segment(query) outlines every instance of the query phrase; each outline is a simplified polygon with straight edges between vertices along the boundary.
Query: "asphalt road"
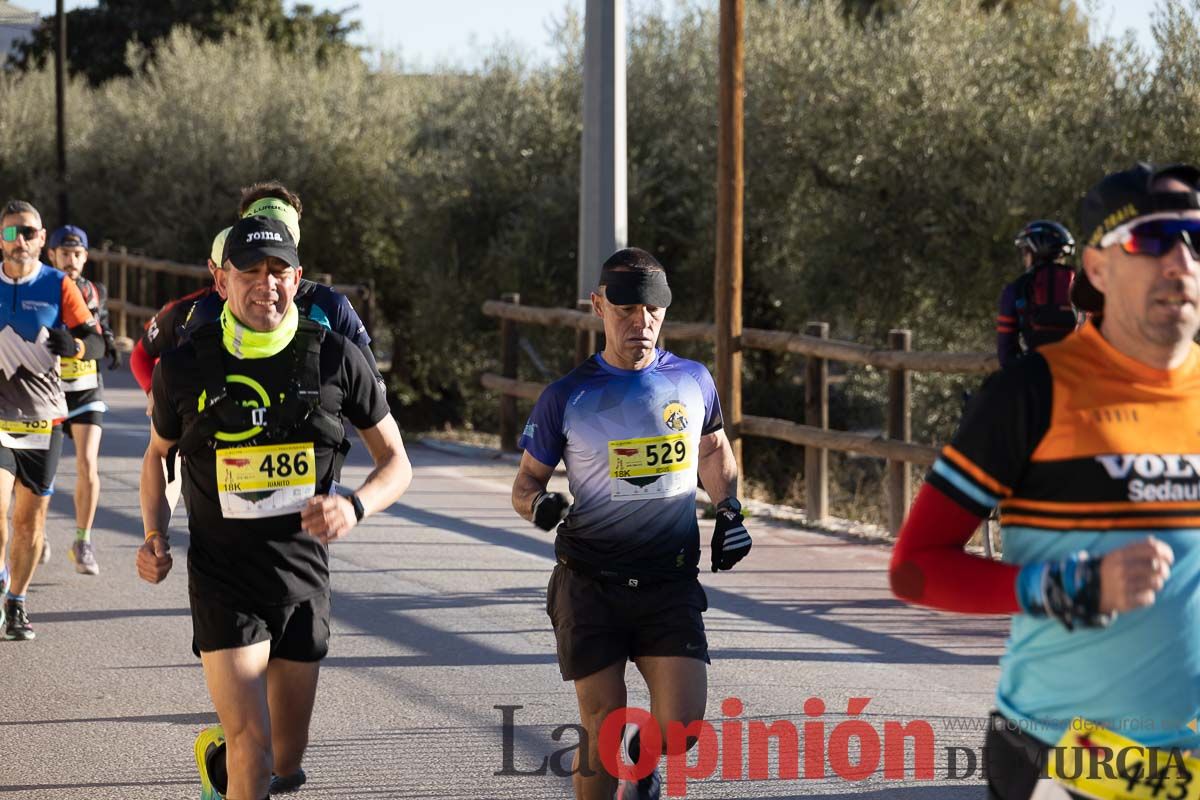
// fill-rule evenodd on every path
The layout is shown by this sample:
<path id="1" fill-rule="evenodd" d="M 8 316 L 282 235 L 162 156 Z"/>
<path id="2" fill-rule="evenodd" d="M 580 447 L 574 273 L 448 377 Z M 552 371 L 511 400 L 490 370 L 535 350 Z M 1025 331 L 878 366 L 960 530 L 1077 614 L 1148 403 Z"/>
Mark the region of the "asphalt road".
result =
<path id="1" fill-rule="evenodd" d="M 573 688 L 559 679 L 544 602 L 552 558 L 551 538 L 517 517 L 509 507 L 512 464 L 410 446 L 415 482 L 401 502 L 332 546 L 334 639 L 323 670 L 301 798 L 570 798 L 569 778 L 495 773 L 535 771 L 544 758 L 578 741 L 569 725 L 577 720 Z M 701 573 L 711 606 L 706 617 L 712 651 L 707 712 L 723 744 L 713 777 L 687 782 L 687 798 L 895 798 L 899 800 L 973 800 L 984 797 L 979 777 L 947 780 L 948 747 L 979 748 L 1008 623 L 1005 619 L 944 616 L 908 608 L 891 599 L 886 580 L 887 548 L 878 544 L 751 519 L 754 551 L 733 573 Z M 28 597 L 35 642 L 0 642 L 0 800 L 158 800 L 199 797 L 191 743 L 201 728 L 215 721 L 198 661 L 192 656 L 183 554 L 188 542 L 182 504 L 172 524 L 176 571 L 158 587 L 137 580 L 133 557 L 142 537 L 137 492 L 139 461 L 148 437 L 142 397 L 127 372 L 109 378 L 111 405 L 102 446 L 102 498 L 94 535 L 102 575 L 77 576 L 66 554 L 73 530 L 74 454 L 68 442 L 48 524 L 53 560 L 38 570 Z M 755 723 L 799 731 L 799 755 L 768 756 L 766 780 L 735 768 L 762 754 L 761 735 L 736 751 Z M 905 762 L 903 780 L 886 778 L 882 764 L 859 780 L 839 776 L 850 766 L 875 757 L 871 738 L 884 741 L 884 761 Z M 928 722 L 932 742 L 895 746 L 886 723 Z M 357 443 L 348 462 L 348 483 L 360 482 L 370 461 Z M 805 776 L 805 755 L 826 748 L 825 777 Z M 913 777 L 917 749 L 932 754 L 934 780 Z M 849 698 L 870 698 L 855 727 L 845 727 Z M 643 683 L 630 666 L 631 705 L 647 707 Z M 508 771 L 502 709 L 513 707 Z M 721 713 L 727 697 L 741 700 L 742 712 Z M 956 750 L 956 769 L 964 773 L 969 757 Z M 779 775 L 799 763 L 798 779 Z M 712 524 L 700 522 L 705 542 Z"/>

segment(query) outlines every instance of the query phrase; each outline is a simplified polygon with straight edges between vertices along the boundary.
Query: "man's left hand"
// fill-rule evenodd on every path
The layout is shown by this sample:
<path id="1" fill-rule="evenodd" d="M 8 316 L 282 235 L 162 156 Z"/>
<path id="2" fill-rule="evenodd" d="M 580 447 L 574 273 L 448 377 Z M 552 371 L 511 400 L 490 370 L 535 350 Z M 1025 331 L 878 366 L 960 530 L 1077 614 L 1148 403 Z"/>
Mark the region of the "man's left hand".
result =
<path id="1" fill-rule="evenodd" d="M 712 571 L 729 570 L 750 552 L 752 545 L 752 540 L 744 525 L 743 515 L 722 503 L 716 509 L 716 522 L 711 545 Z"/>
<path id="2" fill-rule="evenodd" d="M 358 523 L 351 500 L 341 495 L 318 495 L 310 499 L 301 512 L 301 520 L 302 530 L 326 544 L 344 536 Z"/>

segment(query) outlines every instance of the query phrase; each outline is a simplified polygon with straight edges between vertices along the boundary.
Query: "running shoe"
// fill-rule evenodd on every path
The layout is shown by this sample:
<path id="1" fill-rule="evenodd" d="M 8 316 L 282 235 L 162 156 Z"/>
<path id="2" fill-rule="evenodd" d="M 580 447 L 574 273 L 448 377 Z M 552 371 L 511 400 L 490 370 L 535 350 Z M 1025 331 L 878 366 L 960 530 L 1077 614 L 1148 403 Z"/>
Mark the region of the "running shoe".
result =
<path id="1" fill-rule="evenodd" d="M 297 791 L 300 787 L 306 783 L 306 775 L 302 768 L 296 772 L 287 776 L 272 775 L 269 787 L 270 795 L 290 793 Z"/>
<path id="2" fill-rule="evenodd" d="M 83 540 L 77 540 L 73 542 L 68 555 L 74 563 L 76 572 L 80 574 L 98 575 L 99 567 L 95 557 L 93 544 L 89 541 Z"/>
<path id="3" fill-rule="evenodd" d="M 24 604 L 13 600 L 8 600 L 5 605 L 5 616 L 7 617 L 5 638 L 8 640 L 19 641 L 34 640 L 35 632 L 30 624 Z"/>
<path id="4" fill-rule="evenodd" d="M 51 555 L 51 547 L 47 536 L 44 532 L 43 537 L 43 542 L 40 557 L 40 564 L 46 564 L 50 561 Z"/>
<path id="5" fill-rule="evenodd" d="M 10 583 L 10 573 L 6 570 L 4 578 L 0 579 L 0 629 L 4 629 L 6 619 L 5 602 L 7 593 Z"/>
<path id="6" fill-rule="evenodd" d="M 615 800 L 660 800 L 661 790 L 661 781 L 657 769 L 648 776 L 638 781 L 619 781 Z M 640 746 L 635 745 L 635 740 L 638 736 L 639 728 L 636 724 L 628 723 L 623 731 L 622 744 L 622 756 L 627 763 L 632 764 L 636 763 L 640 754 Z"/>
<path id="7" fill-rule="evenodd" d="M 630 781 L 620 781 L 617 792 L 616 800 L 660 800 L 661 794 L 661 781 L 657 769 L 648 776 L 636 782 Z"/>
<path id="8" fill-rule="evenodd" d="M 198 735 L 194 746 L 195 758 L 201 781 L 201 793 L 200 800 L 223 800 L 223 795 L 214 784 L 210 774 L 210 766 L 211 760 L 225 744 L 225 739 L 222 725 L 216 725 L 205 729 Z"/>

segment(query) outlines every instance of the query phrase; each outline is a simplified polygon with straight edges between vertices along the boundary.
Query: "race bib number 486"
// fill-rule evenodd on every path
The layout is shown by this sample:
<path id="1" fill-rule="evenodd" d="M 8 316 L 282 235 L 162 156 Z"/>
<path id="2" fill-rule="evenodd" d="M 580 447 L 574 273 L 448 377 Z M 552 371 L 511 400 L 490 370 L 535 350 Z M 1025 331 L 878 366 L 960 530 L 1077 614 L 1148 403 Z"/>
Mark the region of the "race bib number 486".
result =
<path id="1" fill-rule="evenodd" d="M 686 433 L 613 441 L 609 441 L 609 464 L 613 501 L 623 501 L 674 496 L 695 488 L 695 456 L 694 447 Z"/>
<path id="2" fill-rule="evenodd" d="M 227 518 L 258 518 L 278 516 L 299 512 L 307 500 L 315 495 L 316 468 L 313 442 L 293 444 L 282 444 L 240 448 L 223 448 L 216 451 L 217 488 L 223 515 Z"/>

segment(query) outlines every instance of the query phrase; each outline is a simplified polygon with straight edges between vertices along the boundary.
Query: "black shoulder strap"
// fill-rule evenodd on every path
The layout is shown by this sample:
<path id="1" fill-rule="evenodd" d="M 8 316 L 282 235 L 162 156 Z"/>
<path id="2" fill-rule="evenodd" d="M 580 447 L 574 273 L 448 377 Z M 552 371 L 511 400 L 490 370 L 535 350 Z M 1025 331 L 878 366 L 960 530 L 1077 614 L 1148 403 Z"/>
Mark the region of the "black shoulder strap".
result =
<path id="1" fill-rule="evenodd" d="M 200 326 L 193 334 L 190 341 L 197 355 L 197 366 L 203 382 L 205 398 L 204 407 L 184 430 L 177 443 L 180 452 L 186 456 L 196 452 L 206 444 L 221 427 L 221 414 L 229 404 L 225 370 L 222 354 L 222 333 L 220 321 Z"/>
<path id="2" fill-rule="evenodd" d="M 323 326 L 301 315 L 293 344 L 296 361 L 294 375 L 297 381 L 301 399 L 313 406 L 319 405 L 320 367 L 320 354 L 326 331 Z"/>
<path id="3" fill-rule="evenodd" d="M 205 409 L 216 406 L 227 394 L 224 363 L 222 355 L 222 327 L 219 320 L 201 326 L 191 334 L 190 340 L 197 354 L 198 365 L 204 382 L 206 397 Z"/>

